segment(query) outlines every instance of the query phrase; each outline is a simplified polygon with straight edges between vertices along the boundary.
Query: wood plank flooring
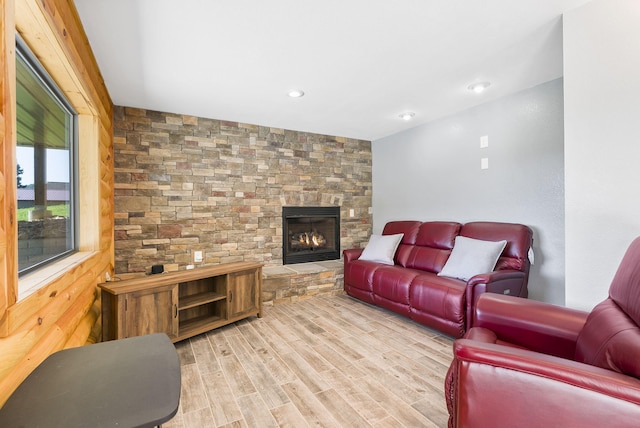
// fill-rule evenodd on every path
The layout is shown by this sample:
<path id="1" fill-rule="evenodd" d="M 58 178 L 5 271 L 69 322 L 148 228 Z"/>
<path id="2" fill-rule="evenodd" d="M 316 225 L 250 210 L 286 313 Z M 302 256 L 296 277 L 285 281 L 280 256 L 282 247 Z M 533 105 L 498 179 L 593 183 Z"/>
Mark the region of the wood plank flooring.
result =
<path id="1" fill-rule="evenodd" d="M 265 307 L 263 319 L 252 318 L 176 343 L 182 367 L 182 391 L 180 408 L 176 417 L 162 426 L 185 428 L 216 427 L 401 427 L 446 427 L 448 417 L 443 392 L 444 377 L 451 361 L 452 339 L 385 310 L 368 305 L 344 295 L 317 298 Z"/>

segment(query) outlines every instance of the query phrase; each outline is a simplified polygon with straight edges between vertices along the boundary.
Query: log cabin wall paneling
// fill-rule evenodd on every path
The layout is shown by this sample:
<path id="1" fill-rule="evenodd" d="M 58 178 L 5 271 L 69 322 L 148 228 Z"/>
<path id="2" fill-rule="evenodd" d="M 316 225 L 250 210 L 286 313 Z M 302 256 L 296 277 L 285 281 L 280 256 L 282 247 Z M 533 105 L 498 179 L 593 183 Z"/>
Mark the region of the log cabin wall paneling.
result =
<path id="1" fill-rule="evenodd" d="M 113 227 L 113 106 L 72 0 L 0 0 L 0 52 L 2 101 L 0 108 L 0 406 L 35 367 L 49 355 L 58 350 L 94 342 L 100 337 L 100 304 L 97 284 L 104 281 L 106 272 L 113 273 L 114 260 Z M 58 263 L 55 275 L 46 269 L 28 276 L 42 287 L 26 297 L 18 299 L 16 197 L 15 72 L 15 33 L 19 33 L 78 113 L 79 152 L 80 234 L 78 245 L 80 251 L 62 267 Z"/>

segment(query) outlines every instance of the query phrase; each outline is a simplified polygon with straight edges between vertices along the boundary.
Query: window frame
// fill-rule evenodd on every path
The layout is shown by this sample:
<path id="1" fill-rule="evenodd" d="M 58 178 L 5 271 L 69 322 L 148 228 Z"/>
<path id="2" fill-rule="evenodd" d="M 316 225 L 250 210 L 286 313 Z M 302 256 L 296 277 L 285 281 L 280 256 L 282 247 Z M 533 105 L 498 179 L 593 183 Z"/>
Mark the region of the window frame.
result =
<path id="1" fill-rule="evenodd" d="M 69 178 L 70 190 L 69 201 L 70 207 L 69 214 L 71 218 L 70 242 L 72 247 L 54 256 L 38 262 L 22 270 L 18 269 L 18 277 L 20 281 L 27 276 L 79 252 L 80 211 L 79 206 L 79 148 L 79 115 L 65 95 L 17 31 L 15 35 L 16 53 L 16 69 L 19 56 L 31 71 L 34 77 L 39 80 L 42 86 L 68 114 L 71 122 L 69 127 L 71 134 L 69 143 Z M 19 283 L 18 295 L 27 290 L 22 290 Z M 17 205 L 17 192 L 16 194 L 16 207 Z M 16 106 L 18 101 L 16 97 Z"/>

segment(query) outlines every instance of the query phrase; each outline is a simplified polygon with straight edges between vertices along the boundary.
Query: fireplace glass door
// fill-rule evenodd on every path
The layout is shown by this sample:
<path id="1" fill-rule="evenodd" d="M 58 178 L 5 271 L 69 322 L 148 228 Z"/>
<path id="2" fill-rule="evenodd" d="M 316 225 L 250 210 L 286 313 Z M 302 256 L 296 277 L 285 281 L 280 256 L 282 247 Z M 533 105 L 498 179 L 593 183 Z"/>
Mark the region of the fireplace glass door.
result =
<path id="1" fill-rule="evenodd" d="M 290 264 L 314 261 L 340 259 L 339 231 L 340 227 L 340 218 L 339 207 L 283 207 L 283 264 Z"/>

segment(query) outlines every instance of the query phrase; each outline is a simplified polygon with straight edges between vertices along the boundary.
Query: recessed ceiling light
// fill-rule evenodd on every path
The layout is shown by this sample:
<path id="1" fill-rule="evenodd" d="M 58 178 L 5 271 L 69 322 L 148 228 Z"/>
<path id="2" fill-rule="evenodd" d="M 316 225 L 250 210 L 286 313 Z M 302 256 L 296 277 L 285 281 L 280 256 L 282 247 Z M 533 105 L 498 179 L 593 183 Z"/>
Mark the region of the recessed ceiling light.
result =
<path id="1" fill-rule="evenodd" d="M 486 88 L 490 86 L 490 82 L 478 82 L 472 84 L 468 86 L 468 89 L 478 94 L 482 93 Z"/>
<path id="2" fill-rule="evenodd" d="M 412 119 L 415 115 L 415 113 L 413 112 L 404 112 L 399 115 L 400 118 L 406 121 L 408 121 Z"/>
<path id="3" fill-rule="evenodd" d="M 298 98 L 304 96 L 304 91 L 297 89 L 296 89 L 288 92 L 288 96 L 294 98 Z"/>

